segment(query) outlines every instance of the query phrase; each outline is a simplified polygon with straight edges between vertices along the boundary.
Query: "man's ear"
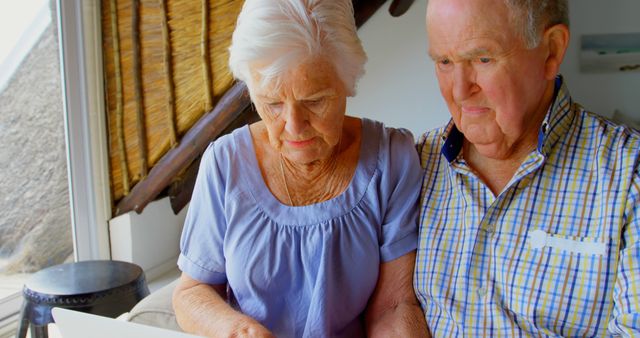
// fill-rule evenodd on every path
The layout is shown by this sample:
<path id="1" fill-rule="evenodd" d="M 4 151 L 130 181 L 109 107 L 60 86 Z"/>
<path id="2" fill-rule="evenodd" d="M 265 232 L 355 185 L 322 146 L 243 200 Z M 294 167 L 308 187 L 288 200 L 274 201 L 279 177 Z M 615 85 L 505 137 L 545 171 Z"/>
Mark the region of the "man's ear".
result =
<path id="1" fill-rule="evenodd" d="M 568 27 L 563 24 L 556 24 L 546 29 L 544 33 L 542 43 L 546 44 L 547 54 L 545 62 L 545 75 L 548 80 L 552 80 L 555 78 L 559 71 L 560 66 L 564 58 L 569 43 L 570 33 Z"/>

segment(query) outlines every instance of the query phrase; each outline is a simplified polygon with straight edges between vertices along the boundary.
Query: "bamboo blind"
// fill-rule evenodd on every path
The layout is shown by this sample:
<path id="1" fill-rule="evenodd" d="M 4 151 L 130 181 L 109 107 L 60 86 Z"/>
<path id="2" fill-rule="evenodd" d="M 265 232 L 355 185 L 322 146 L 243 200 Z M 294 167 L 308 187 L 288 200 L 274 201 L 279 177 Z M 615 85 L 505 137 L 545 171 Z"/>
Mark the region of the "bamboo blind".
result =
<path id="1" fill-rule="evenodd" d="M 233 80 L 227 67 L 229 45 L 235 22 L 243 1 L 223 0 L 104 0 L 101 4 L 107 116 L 109 141 L 110 181 L 112 200 L 114 205 L 131 191 L 134 185 L 144 179 L 149 171 L 167 151 L 178 144 L 182 135 L 204 114 L 210 111 L 219 98 L 232 85 Z"/>

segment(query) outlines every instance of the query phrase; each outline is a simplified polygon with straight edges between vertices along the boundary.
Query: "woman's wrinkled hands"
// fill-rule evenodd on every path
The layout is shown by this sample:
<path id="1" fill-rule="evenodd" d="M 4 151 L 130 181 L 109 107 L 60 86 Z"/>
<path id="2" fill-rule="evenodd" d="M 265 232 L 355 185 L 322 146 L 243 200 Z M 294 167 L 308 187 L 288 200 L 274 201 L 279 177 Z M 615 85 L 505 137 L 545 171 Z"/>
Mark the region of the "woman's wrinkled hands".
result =
<path id="1" fill-rule="evenodd" d="M 176 314 L 176 319 L 181 328 L 186 332 L 208 337 L 238 338 L 243 337 L 274 338 L 275 336 L 266 328 L 254 319 L 233 309 L 225 300 L 226 296 L 226 284 L 209 285 L 195 280 L 183 273 L 180 281 L 174 290 L 173 299 L 173 304 Z"/>
<path id="2" fill-rule="evenodd" d="M 259 323 L 251 318 L 245 317 L 235 321 L 232 326 L 232 332 L 226 337 L 233 338 L 276 338 L 269 330 Z"/>

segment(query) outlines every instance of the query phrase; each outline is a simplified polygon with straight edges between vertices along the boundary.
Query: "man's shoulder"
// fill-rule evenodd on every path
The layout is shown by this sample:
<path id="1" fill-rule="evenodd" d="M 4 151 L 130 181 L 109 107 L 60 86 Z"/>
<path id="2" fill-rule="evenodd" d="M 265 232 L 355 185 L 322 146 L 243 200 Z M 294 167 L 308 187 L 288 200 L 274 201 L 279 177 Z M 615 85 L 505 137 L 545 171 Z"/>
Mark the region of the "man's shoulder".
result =
<path id="1" fill-rule="evenodd" d="M 599 148 L 609 149 L 613 151 L 618 151 L 625 150 L 633 154 L 640 154 L 640 131 L 626 125 L 614 121 L 608 118 L 585 109 L 577 104 L 575 108 L 579 120 L 573 126 L 581 128 L 580 132 L 587 141 L 595 145 Z"/>
<path id="2" fill-rule="evenodd" d="M 615 122 L 608 118 L 586 110 L 575 102 L 571 108 L 572 116 L 567 127 L 550 130 L 556 135 L 551 137 L 553 141 L 544 151 L 548 162 L 558 166 L 583 170 L 605 170 L 607 174 L 617 178 L 628 177 L 634 173 L 640 164 L 640 133 L 632 128 Z"/>
<path id="3" fill-rule="evenodd" d="M 446 140 L 447 132 L 450 126 L 446 125 L 433 129 L 429 130 L 421 135 L 416 145 L 422 167 L 425 168 L 427 162 L 431 162 L 435 160 L 441 156 L 441 150 Z"/>
<path id="4" fill-rule="evenodd" d="M 440 154 L 441 149 L 444 144 L 446 140 L 448 126 L 446 125 L 440 127 L 429 130 L 420 136 L 417 145 L 418 151 L 421 155 L 421 156 L 429 154 Z"/>

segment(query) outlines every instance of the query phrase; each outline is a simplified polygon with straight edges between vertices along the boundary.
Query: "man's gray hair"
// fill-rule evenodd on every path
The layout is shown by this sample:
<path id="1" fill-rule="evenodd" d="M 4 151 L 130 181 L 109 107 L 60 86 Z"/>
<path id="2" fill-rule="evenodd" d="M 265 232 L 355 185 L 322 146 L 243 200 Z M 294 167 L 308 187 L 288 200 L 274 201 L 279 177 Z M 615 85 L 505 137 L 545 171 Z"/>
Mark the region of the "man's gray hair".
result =
<path id="1" fill-rule="evenodd" d="M 539 45 L 544 30 L 549 27 L 556 24 L 563 24 L 569 26 L 569 17 L 568 0 L 505 0 L 506 5 L 511 11 L 512 20 L 516 26 L 522 29 L 521 34 L 528 48 L 533 48 Z"/>
<path id="2" fill-rule="evenodd" d="M 349 95 L 354 95 L 357 81 L 364 73 L 364 65 L 367 58 L 356 30 L 352 0 L 246 0 L 237 21 L 230 49 L 229 66 L 234 77 L 251 85 L 251 71 L 256 71 L 262 78 L 260 86 L 273 81 L 278 88 L 285 72 L 314 57 L 323 57 L 334 66 L 335 71 L 343 83 Z"/>

